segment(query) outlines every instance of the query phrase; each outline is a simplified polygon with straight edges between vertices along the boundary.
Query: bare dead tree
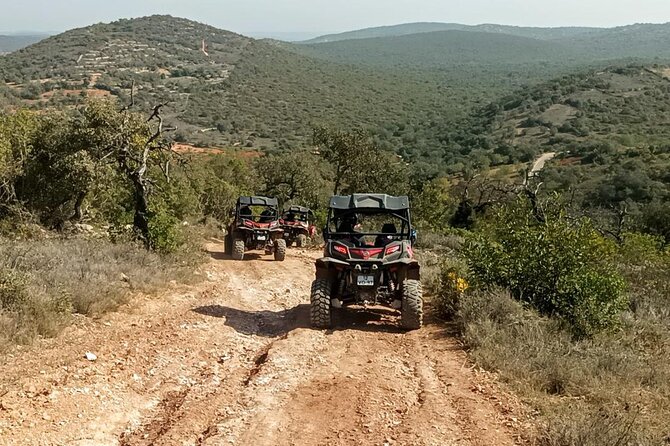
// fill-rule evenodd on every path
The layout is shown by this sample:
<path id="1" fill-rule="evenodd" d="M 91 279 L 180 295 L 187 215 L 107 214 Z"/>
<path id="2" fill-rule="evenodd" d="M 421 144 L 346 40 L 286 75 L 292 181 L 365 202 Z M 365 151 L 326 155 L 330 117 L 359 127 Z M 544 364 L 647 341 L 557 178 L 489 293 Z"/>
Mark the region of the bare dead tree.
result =
<path id="1" fill-rule="evenodd" d="M 120 111 L 122 115 L 122 122 L 120 134 L 124 136 L 119 147 L 113 149 L 108 156 L 116 152 L 116 162 L 119 168 L 132 184 L 134 199 L 134 212 L 133 225 L 148 247 L 150 242 L 149 219 L 150 214 L 149 198 L 151 186 L 154 182 L 146 175 L 149 169 L 150 157 L 152 155 L 166 179 L 169 183 L 169 167 L 173 151 L 171 144 L 162 139 L 164 129 L 161 111 L 168 103 L 160 103 L 154 106 L 150 115 L 146 121 L 147 123 L 156 122 L 156 128 L 141 148 L 132 147 L 132 142 L 127 131 L 130 125 L 130 110 L 134 105 L 134 96 L 131 91 L 131 103 Z"/>
<path id="2" fill-rule="evenodd" d="M 544 210 L 541 207 L 538 197 L 539 192 L 544 182 L 538 181 L 533 185 L 533 179 L 538 178 L 530 170 L 526 170 L 524 176 L 524 180 L 520 189 L 520 193 L 526 197 L 531 205 L 532 212 L 534 217 L 538 222 L 543 223 L 546 219 Z"/>

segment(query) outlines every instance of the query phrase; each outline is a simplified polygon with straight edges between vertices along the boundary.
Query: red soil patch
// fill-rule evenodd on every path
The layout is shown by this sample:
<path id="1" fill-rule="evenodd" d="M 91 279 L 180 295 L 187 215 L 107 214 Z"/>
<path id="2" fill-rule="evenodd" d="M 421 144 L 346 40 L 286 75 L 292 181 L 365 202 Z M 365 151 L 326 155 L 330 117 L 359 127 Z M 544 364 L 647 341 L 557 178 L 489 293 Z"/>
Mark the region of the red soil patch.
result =
<path id="1" fill-rule="evenodd" d="M 575 157 L 570 157 L 558 160 L 558 164 L 561 166 L 573 165 L 581 163 L 582 157 L 573 156 Z"/>

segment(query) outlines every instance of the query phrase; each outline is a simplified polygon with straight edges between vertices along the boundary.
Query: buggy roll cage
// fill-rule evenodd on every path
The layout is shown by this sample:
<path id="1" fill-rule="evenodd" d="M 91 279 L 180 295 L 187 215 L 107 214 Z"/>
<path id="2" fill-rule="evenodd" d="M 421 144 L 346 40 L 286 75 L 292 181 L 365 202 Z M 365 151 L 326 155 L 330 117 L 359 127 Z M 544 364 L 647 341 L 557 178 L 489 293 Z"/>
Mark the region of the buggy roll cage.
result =
<path id="1" fill-rule="evenodd" d="M 282 217 L 292 214 L 300 217 L 297 219 L 306 223 L 312 216 L 313 219 L 314 215 L 312 210 L 306 207 L 293 205 L 289 207 L 282 213 Z"/>
<path id="2" fill-rule="evenodd" d="M 382 232 L 341 232 L 337 230 L 340 224 L 349 217 L 356 214 L 369 215 L 388 215 L 399 220 L 402 224 L 400 231 L 392 234 L 411 241 L 413 234 L 408 196 L 395 197 L 383 194 L 356 194 L 348 196 L 335 196 L 331 198 L 326 225 L 323 232 L 325 237 L 370 236 L 386 236 L 391 234 Z M 335 224 L 336 231 L 330 231 L 331 224 Z"/>
<path id="3" fill-rule="evenodd" d="M 278 203 L 277 198 L 257 196 L 246 196 L 242 197 L 239 197 L 236 203 L 235 214 L 239 216 L 240 219 L 245 219 L 259 222 L 262 219 L 269 219 L 273 220 L 279 218 Z M 263 207 L 268 208 L 263 213 L 269 210 L 271 212 L 267 215 L 254 215 L 250 208 L 254 206 L 257 207 Z M 240 211 L 246 207 L 250 212 L 244 214 Z"/>

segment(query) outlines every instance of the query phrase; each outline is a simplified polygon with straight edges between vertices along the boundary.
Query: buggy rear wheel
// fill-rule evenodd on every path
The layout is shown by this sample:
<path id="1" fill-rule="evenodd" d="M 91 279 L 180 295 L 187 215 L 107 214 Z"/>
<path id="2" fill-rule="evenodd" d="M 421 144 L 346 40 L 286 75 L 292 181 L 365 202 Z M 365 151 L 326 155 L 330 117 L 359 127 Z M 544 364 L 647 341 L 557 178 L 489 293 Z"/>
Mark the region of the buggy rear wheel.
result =
<path id="1" fill-rule="evenodd" d="M 233 242 L 232 235 L 229 233 L 225 235 L 224 240 L 224 253 L 227 255 L 232 255 L 233 247 Z"/>
<path id="2" fill-rule="evenodd" d="M 310 321 L 313 328 L 319 328 L 323 329 L 327 328 L 331 328 L 332 324 L 331 307 L 331 291 L 332 285 L 330 280 L 326 279 L 317 279 L 312 282 L 310 301 Z"/>
<path id="3" fill-rule="evenodd" d="M 243 260 L 245 251 L 245 247 L 244 240 L 242 239 L 234 239 L 233 244 L 232 254 L 232 258 L 235 260 Z"/>
<path id="4" fill-rule="evenodd" d="M 304 234 L 299 234 L 296 241 L 296 246 L 300 248 L 304 248 L 307 244 L 307 236 Z"/>
<path id="5" fill-rule="evenodd" d="M 287 241 L 282 238 L 280 239 L 275 240 L 274 245 L 274 259 L 277 261 L 283 261 L 285 260 L 286 250 L 286 242 Z"/>
<path id="6" fill-rule="evenodd" d="M 417 280 L 405 279 L 402 284 L 402 296 L 401 319 L 401 326 L 406 329 L 413 330 L 421 328 L 423 324 L 423 304 L 421 283 Z"/>

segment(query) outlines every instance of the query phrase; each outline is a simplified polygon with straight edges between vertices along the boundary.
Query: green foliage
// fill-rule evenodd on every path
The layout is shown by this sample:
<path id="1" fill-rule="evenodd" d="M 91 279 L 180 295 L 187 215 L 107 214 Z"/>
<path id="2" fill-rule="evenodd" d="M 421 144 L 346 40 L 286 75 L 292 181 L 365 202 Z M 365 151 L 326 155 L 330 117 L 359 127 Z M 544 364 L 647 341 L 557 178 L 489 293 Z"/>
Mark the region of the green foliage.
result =
<path id="1" fill-rule="evenodd" d="M 472 237 L 465 247 L 464 254 L 475 280 L 486 286 L 500 286 L 510 289 L 514 296 L 522 301 L 530 304 L 543 314 L 558 316 L 569 325 L 576 336 L 588 336 L 617 324 L 621 312 L 627 304 L 624 293 L 625 283 L 615 269 L 613 246 L 599 235 L 588 221 L 571 222 L 560 214 L 546 216 L 546 221 L 539 222 L 534 218 L 526 200 L 501 207 L 492 219 L 487 230 L 481 234 Z"/>
<path id="2" fill-rule="evenodd" d="M 645 232 L 662 238 L 665 245 L 670 245 L 670 203 L 666 202 L 655 201 L 643 207 L 641 211 L 640 225 Z"/>
<path id="3" fill-rule="evenodd" d="M 227 221 L 230 217 L 230 212 L 234 207 L 236 199 L 242 195 L 254 195 L 259 188 L 257 178 L 250 163 L 237 157 L 225 154 L 219 154 L 200 157 L 193 157 L 189 160 L 187 174 L 193 187 L 197 193 L 201 212 L 204 217 L 212 217 L 221 221 Z"/>
<path id="4" fill-rule="evenodd" d="M 332 165 L 334 173 L 333 195 L 368 192 L 373 193 L 385 193 L 398 195 L 407 193 L 409 183 L 408 170 L 405 164 L 390 154 L 381 150 L 374 144 L 366 133 L 360 130 L 351 132 L 330 129 L 325 127 L 314 127 L 314 142 L 323 158 Z"/>
<path id="5" fill-rule="evenodd" d="M 438 281 L 435 285 L 435 300 L 436 308 L 440 315 L 447 318 L 453 318 L 458 313 L 460 306 L 462 300 L 469 287 L 468 276 L 468 268 L 464 261 L 446 258 L 440 263 Z"/>
<path id="6" fill-rule="evenodd" d="M 449 227 L 449 219 L 455 210 L 456 204 L 454 199 L 450 192 L 447 184 L 442 180 L 435 180 L 424 185 L 419 193 L 415 194 L 412 198 L 412 211 L 414 224 L 422 229 L 427 229 L 434 232 L 443 233 L 447 231 Z"/>
<path id="7" fill-rule="evenodd" d="M 314 209 L 327 200 L 330 189 L 330 183 L 329 179 L 330 173 L 328 166 L 322 159 L 308 151 L 293 151 L 289 153 L 278 155 L 271 155 L 259 158 L 255 163 L 255 167 L 261 181 L 264 185 L 263 194 L 278 198 L 281 203 L 288 203 L 304 205 Z"/>
<path id="8" fill-rule="evenodd" d="M 618 254 L 619 269 L 629 285 L 630 310 L 636 317 L 664 325 L 670 324 L 670 251 L 664 248 L 664 240 L 659 237 L 636 233 L 625 233 Z"/>
<path id="9" fill-rule="evenodd" d="M 162 207 L 154 206 L 149 219 L 149 246 L 156 251 L 166 254 L 173 253 L 177 251 L 181 245 L 183 238 L 179 227 L 180 221 L 166 209 Z"/>
<path id="10" fill-rule="evenodd" d="M 29 300 L 29 295 L 26 289 L 26 278 L 12 270 L 6 271 L 4 270 L 0 272 L 0 310 L 5 310 L 16 311 L 24 307 Z"/>

